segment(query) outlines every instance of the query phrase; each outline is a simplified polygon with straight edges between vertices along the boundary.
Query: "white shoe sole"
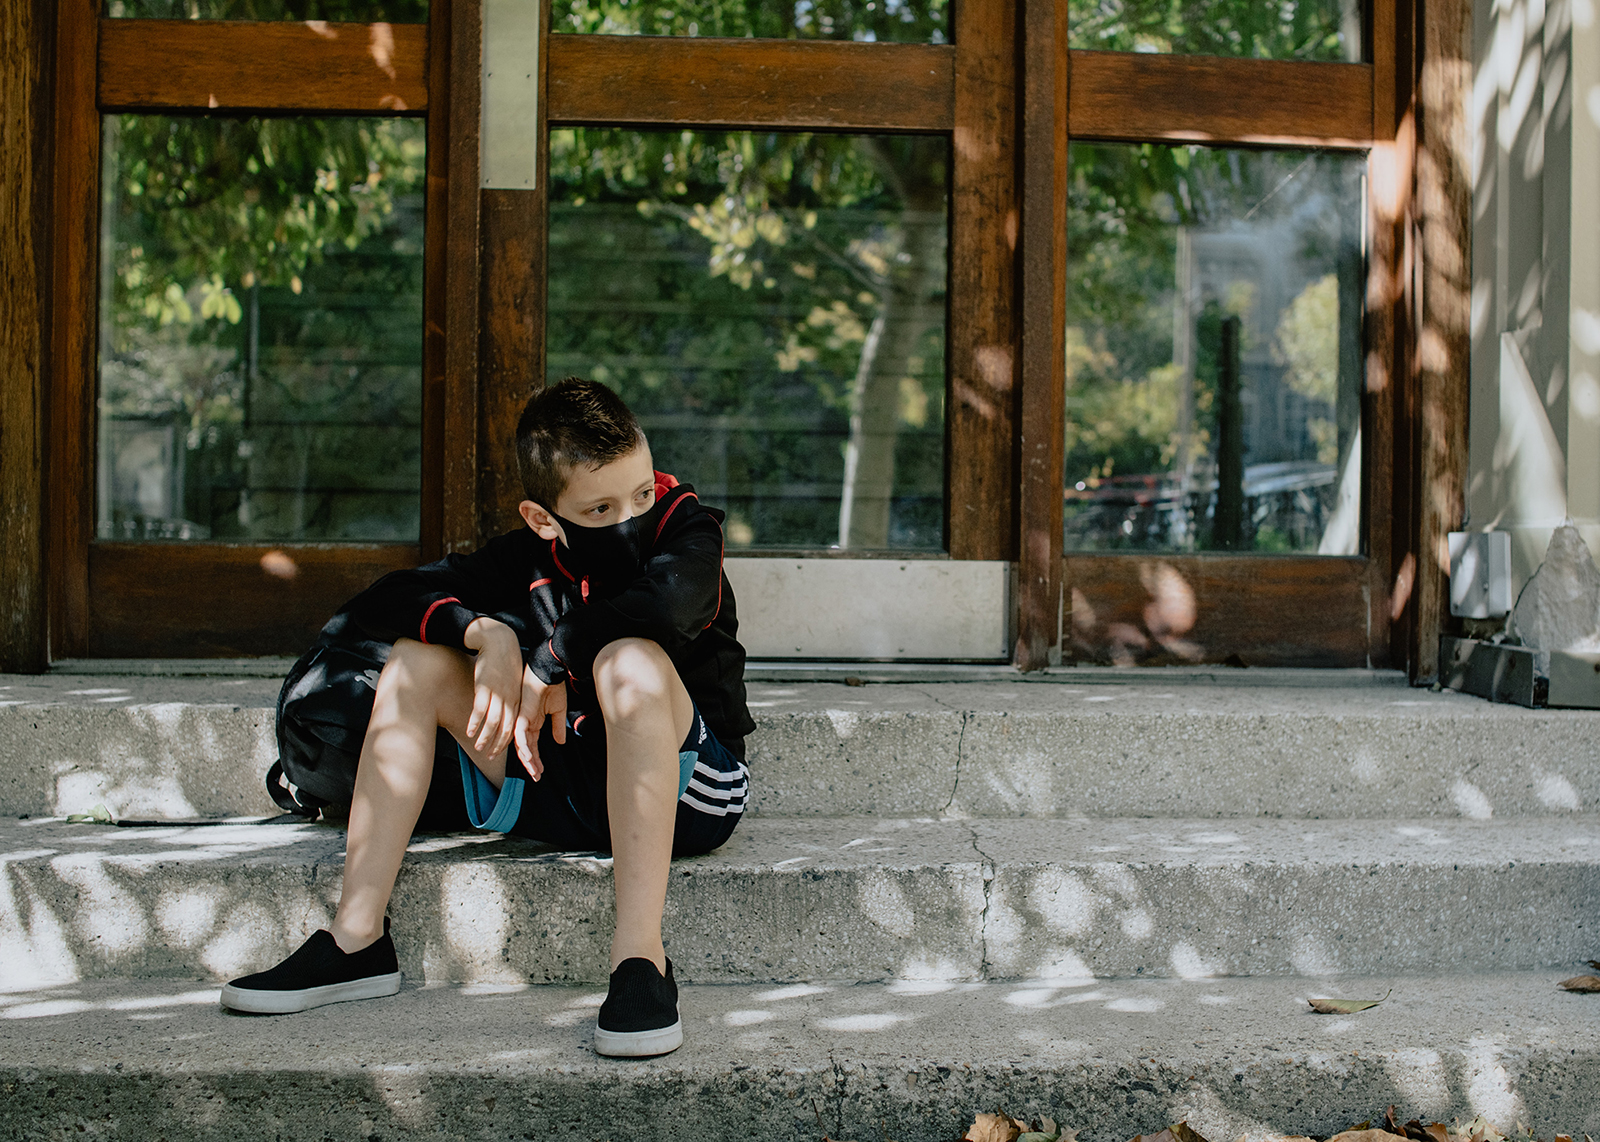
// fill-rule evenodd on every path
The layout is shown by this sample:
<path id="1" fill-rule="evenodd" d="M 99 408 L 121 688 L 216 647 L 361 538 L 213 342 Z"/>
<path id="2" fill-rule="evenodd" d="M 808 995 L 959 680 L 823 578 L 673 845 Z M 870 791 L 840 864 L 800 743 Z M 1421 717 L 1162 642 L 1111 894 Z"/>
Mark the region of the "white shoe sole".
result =
<path id="1" fill-rule="evenodd" d="M 297 1012 L 332 1003 L 392 996 L 401 989 L 402 973 L 396 972 L 334 984 L 292 991 L 283 991 L 240 989 L 231 984 L 223 985 L 220 998 L 222 1006 L 240 1012 L 256 1014 L 283 1014 Z"/>
<path id="2" fill-rule="evenodd" d="M 683 1038 L 681 1020 L 668 1027 L 637 1032 L 615 1032 L 596 1027 L 594 1042 L 594 1048 L 597 1054 L 610 1057 L 645 1057 L 665 1054 L 675 1050 L 682 1044 Z"/>

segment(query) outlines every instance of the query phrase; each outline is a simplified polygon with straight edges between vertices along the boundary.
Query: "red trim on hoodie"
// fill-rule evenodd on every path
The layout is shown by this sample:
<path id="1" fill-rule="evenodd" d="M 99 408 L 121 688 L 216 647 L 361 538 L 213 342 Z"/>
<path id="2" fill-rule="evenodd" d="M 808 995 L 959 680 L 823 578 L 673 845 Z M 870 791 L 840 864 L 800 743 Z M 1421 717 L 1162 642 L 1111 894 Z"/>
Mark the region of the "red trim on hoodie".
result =
<path id="1" fill-rule="evenodd" d="M 430 643 L 425 632 L 428 622 L 435 610 L 446 603 L 455 603 L 459 604 L 460 600 L 454 596 L 436 600 L 427 608 L 420 624 L 419 633 L 420 641 L 426 645 Z"/>
<path id="2" fill-rule="evenodd" d="M 571 581 L 576 582 L 575 577 L 565 567 L 561 562 L 557 553 L 557 547 L 558 541 L 555 539 L 551 539 L 551 555 L 558 569 Z"/>
<path id="3" fill-rule="evenodd" d="M 683 494 L 669 506 L 659 522 L 657 531 L 655 535 L 655 541 L 659 541 L 668 520 L 678 505 L 688 498 L 694 498 L 698 501 L 697 495 L 691 491 Z"/>
<path id="4" fill-rule="evenodd" d="M 531 583 L 528 588 L 530 592 L 539 588 L 553 583 L 553 579 L 548 578 L 542 578 Z"/>

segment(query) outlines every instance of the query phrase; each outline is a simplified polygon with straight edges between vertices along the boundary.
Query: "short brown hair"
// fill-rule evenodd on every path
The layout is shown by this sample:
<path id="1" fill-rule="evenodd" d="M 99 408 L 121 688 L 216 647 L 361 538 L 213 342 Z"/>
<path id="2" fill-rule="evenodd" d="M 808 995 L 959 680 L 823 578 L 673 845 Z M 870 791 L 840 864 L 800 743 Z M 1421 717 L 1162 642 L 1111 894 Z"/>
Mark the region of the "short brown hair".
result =
<path id="1" fill-rule="evenodd" d="M 520 475 L 527 497 L 552 512 L 573 468 L 582 465 L 598 468 L 630 453 L 646 439 L 635 416 L 617 394 L 602 383 L 573 376 L 538 392 L 528 401 L 517 423 L 516 450 Z"/>

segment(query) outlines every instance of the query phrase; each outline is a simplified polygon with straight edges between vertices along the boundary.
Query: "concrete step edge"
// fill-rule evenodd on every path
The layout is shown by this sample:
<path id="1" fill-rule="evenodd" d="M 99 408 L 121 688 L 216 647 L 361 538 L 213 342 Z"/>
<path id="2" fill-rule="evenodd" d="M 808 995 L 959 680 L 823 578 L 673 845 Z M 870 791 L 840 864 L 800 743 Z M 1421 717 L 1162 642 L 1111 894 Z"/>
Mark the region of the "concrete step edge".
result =
<path id="1" fill-rule="evenodd" d="M 1214 1142 L 1282 1134 L 1328 1135 L 1385 1110 L 1434 1122 L 1482 1114 L 1508 1132 L 1522 1122 L 1538 1136 L 1600 1134 L 1600 1045 L 1593 1031 L 1596 997 L 1562 993 L 1553 972 L 1377 977 L 1332 981 L 1260 980 L 683 988 L 684 1047 L 674 1055 L 633 1063 L 595 1058 L 589 1046 L 599 990 L 546 987 L 406 988 L 396 997 L 282 1017 L 233 1018 L 216 1008 L 215 989 L 187 981 L 105 981 L 0 995 L 0 1132 L 9 1137 L 201 1140 L 326 1137 L 518 1137 L 565 1132 L 577 1137 L 723 1141 L 889 1137 L 904 1142 L 949 1142 L 980 1112 L 1002 1107 L 1021 1117 L 1051 1113 L 1092 1142 L 1117 1142 L 1183 1119 Z M 1393 990 L 1386 1003 L 1355 1016 L 1317 1017 L 1304 1003 L 1312 993 L 1375 999 Z"/>
<path id="2" fill-rule="evenodd" d="M 1530 711 L 1464 697 L 1385 687 L 1329 692 L 1285 688 L 1244 691 L 1220 687 L 1054 686 L 979 684 L 867 686 L 798 683 L 750 686 L 758 730 L 748 741 L 754 812 L 784 816 L 964 814 L 975 816 L 1271 816 L 1335 817 L 1527 815 L 1544 817 L 1600 809 L 1600 711 Z M 8 676 L 0 681 L 0 815 L 64 814 L 103 804 L 116 816 L 185 817 L 271 812 L 260 778 L 275 758 L 271 680 Z"/>
<path id="3" fill-rule="evenodd" d="M 1039 976 L 1204 976 L 1528 969 L 1600 956 L 1600 819 L 1580 818 L 1555 829 L 1538 821 L 1422 822 L 1189 821 L 785 820 L 746 820 L 722 851 L 674 864 L 664 929 L 684 979 L 707 982 L 908 978 L 981 980 Z M 0 987 L 85 977 L 211 975 L 219 979 L 269 967 L 333 917 L 342 871 L 343 833 L 329 826 L 271 825 L 135 830 L 43 823 L 0 825 Z M 612 911 L 609 861 L 593 854 L 560 854 L 482 833 L 418 838 L 401 873 L 390 909 L 403 970 L 420 980 L 489 982 L 605 980 Z"/>

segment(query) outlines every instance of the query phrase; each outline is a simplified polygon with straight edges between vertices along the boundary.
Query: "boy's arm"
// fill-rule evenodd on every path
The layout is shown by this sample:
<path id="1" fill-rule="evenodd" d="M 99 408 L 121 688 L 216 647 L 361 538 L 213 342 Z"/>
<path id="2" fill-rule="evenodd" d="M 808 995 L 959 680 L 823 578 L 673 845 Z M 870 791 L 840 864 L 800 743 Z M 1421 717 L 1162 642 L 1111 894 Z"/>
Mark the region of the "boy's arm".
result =
<path id="1" fill-rule="evenodd" d="M 700 507 L 690 492 L 679 501 L 640 578 L 617 595 L 568 610 L 555 625 L 551 638 L 534 652 L 532 667 L 541 680 L 550 681 L 569 675 L 584 679 L 591 677 L 594 658 L 607 644 L 625 637 L 649 638 L 670 653 L 692 642 L 717 617 L 721 602 L 723 534 L 716 515 Z"/>
<path id="2" fill-rule="evenodd" d="M 454 554 L 429 565 L 386 575 L 342 608 L 370 637 L 391 643 L 402 637 L 430 644 L 466 649 L 466 629 L 480 616 L 502 617 L 527 605 L 526 583 L 518 590 L 515 562 L 509 549 L 516 532 L 494 540 L 471 554 Z"/>

